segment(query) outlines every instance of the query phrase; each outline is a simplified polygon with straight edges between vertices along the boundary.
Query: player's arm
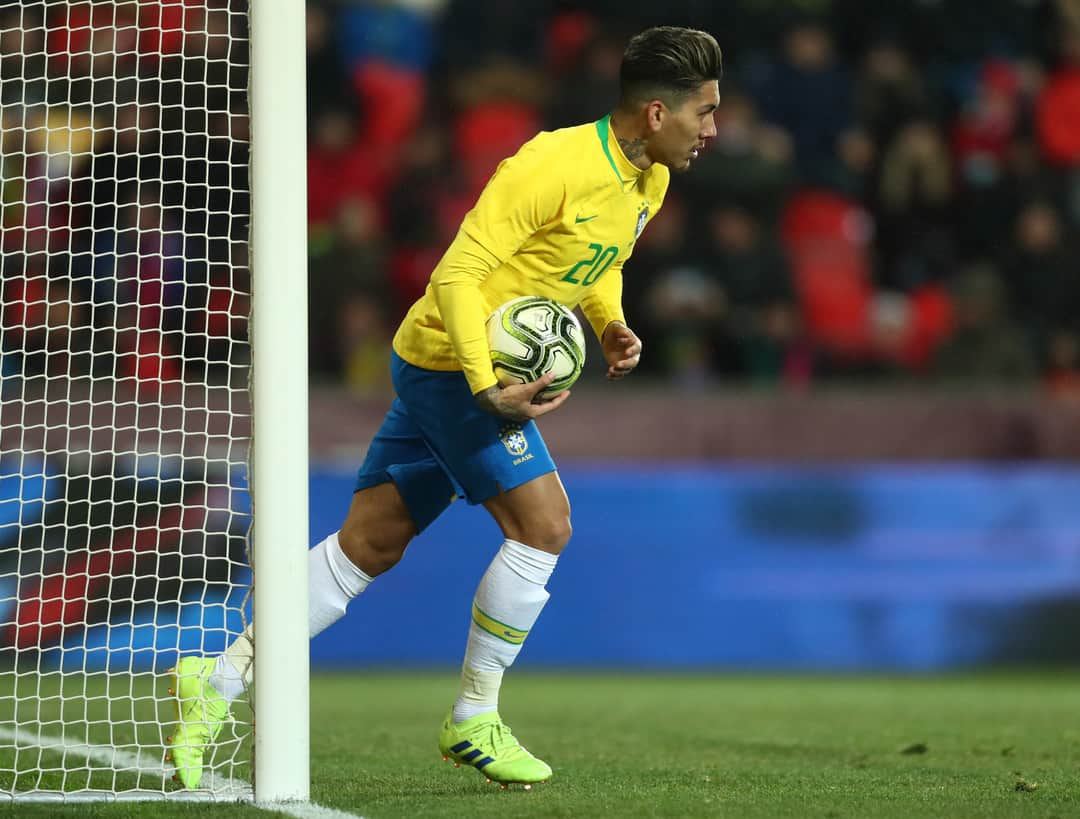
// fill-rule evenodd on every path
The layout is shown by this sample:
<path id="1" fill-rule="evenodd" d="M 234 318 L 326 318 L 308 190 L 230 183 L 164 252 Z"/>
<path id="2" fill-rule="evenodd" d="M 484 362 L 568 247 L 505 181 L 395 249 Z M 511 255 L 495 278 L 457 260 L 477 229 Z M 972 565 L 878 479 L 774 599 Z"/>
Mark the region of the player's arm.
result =
<path id="1" fill-rule="evenodd" d="M 621 304 L 622 288 L 622 264 L 617 264 L 606 272 L 581 301 L 582 310 L 601 343 L 603 354 L 608 365 L 607 378 L 618 379 L 624 377 L 638 365 L 642 349 L 641 341 L 626 323 Z"/>
<path id="2" fill-rule="evenodd" d="M 550 399 L 537 401 L 537 395 L 546 388 L 554 379 L 554 375 L 549 372 L 536 381 L 526 384 L 518 384 L 501 387 L 496 384 L 474 395 L 481 409 L 507 420 L 522 422 L 541 416 L 558 408 L 568 399 L 571 391 L 565 390 Z"/>
<path id="3" fill-rule="evenodd" d="M 486 337 L 485 321 L 487 316 L 480 290 L 481 283 L 499 266 L 517 252 L 527 239 L 561 211 L 565 194 L 561 178 L 543 167 L 543 161 L 533 153 L 518 155 L 502 163 L 463 222 L 455 239 L 432 275 L 433 291 L 446 331 L 472 391 L 484 408 L 510 418 L 507 411 L 499 411 L 498 396 L 508 391 L 498 389 Z M 505 397 L 520 403 L 519 388 L 513 388 L 513 393 Z M 528 385 L 536 394 L 546 385 Z M 527 417 L 542 413 L 539 405 Z M 555 406 L 543 405 L 543 411 L 550 411 Z"/>

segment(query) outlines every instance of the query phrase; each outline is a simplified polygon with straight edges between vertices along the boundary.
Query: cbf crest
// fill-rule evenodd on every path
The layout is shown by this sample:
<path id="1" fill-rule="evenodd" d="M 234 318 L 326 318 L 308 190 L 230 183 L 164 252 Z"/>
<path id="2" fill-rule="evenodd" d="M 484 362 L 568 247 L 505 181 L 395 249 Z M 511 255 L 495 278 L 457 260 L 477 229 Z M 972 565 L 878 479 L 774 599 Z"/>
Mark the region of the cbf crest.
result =
<path id="1" fill-rule="evenodd" d="M 513 456 L 520 456 L 524 455 L 528 448 L 528 442 L 520 426 L 504 426 L 500 432 L 500 439 L 504 445 L 509 454 Z"/>
<path id="2" fill-rule="evenodd" d="M 649 207 L 646 205 L 639 211 L 636 224 L 634 237 L 635 241 L 640 237 L 648 220 L 649 212 Z"/>

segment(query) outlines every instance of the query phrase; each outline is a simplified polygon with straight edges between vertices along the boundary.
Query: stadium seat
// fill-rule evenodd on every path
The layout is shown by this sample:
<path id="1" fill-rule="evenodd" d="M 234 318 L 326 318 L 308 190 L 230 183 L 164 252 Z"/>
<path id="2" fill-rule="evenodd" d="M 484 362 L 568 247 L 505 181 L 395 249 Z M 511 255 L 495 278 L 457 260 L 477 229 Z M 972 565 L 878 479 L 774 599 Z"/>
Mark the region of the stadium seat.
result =
<path id="1" fill-rule="evenodd" d="M 551 19 L 546 32 L 546 47 L 549 66 L 556 74 L 562 74 L 569 70 L 579 58 L 585 46 L 593 35 L 596 27 L 596 21 L 586 12 L 578 10 L 566 10 L 557 14 Z"/>
<path id="2" fill-rule="evenodd" d="M 1073 165 L 1080 161 L 1080 68 L 1068 67 L 1062 69 L 1051 77 L 1043 88 L 1036 104 L 1036 123 L 1041 147 L 1047 159 L 1056 164 Z"/>
<path id="3" fill-rule="evenodd" d="M 809 190 L 794 195 L 781 218 L 780 234 L 791 264 L 796 288 L 810 340 L 818 346 L 841 355 L 860 355 L 865 352 L 869 341 L 867 315 L 873 293 L 868 246 L 871 228 L 867 214 L 855 203 L 839 194 L 827 191 Z"/>
<path id="4" fill-rule="evenodd" d="M 425 88 L 423 76 L 414 69 L 396 67 L 383 62 L 369 61 L 358 66 L 352 76 L 354 88 L 362 103 L 362 109 L 378 113 L 363 122 L 362 140 L 376 150 L 391 150 L 395 152 L 404 144 L 419 123 L 425 99 Z"/>

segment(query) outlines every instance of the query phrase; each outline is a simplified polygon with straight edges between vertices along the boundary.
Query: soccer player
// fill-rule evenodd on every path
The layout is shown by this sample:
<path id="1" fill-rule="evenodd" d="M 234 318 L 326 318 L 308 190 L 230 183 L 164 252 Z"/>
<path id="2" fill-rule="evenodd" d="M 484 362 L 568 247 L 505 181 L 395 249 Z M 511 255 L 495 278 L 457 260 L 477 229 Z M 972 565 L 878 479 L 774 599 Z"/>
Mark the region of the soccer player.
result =
<path id="1" fill-rule="evenodd" d="M 571 534 L 570 503 L 534 419 L 562 407 L 569 391 L 541 403 L 536 398 L 551 376 L 529 384 L 500 387 L 496 380 L 486 342 L 485 319 L 498 305 L 521 295 L 547 296 L 571 308 L 579 305 L 600 340 L 609 379 L 620 379 L 637 367 L 643 344 L 625 322 L 621 304 L 621 270 L 643 230 L 662 204 L 672 170 L 685 171 L 715 132 L 713 113 L 719 102 L 721 51 L 711 34 L 684 28 L 657 26 L 632 37 L 622 60 L 617 108 L 598 121 L 537 135 L 498 167 L 432 275 L 425 293 L 411 308 L 395 335 L 390 367 L 397 396 L 361 465 L 351 508 L 341 528 L 310 550 L 309 630 L 315 636 L 343 616 L 351 600 L 400 560 L 410 540 L 434 521 L 456 496 L 488 510 L 505 538 L 475 592 L 458 696 L 444 719 L 437 741 L 444 758 L 477 767 L 492 781 L 530 785 L 550 778 L 552 769 L 519 743 L 497 713 L 500 684 L 549 598 L 546 585 Z M 180 783 L 191 789 L 200 784 L 204 753 L 228 716 L 230 703 L 251 682 L 251 631 L 247 631 L 217 657 L 185 656 L 174 670 L 179 714 L 170 749 Z M 524 446 L 533 457 L 518 458 Z"/>

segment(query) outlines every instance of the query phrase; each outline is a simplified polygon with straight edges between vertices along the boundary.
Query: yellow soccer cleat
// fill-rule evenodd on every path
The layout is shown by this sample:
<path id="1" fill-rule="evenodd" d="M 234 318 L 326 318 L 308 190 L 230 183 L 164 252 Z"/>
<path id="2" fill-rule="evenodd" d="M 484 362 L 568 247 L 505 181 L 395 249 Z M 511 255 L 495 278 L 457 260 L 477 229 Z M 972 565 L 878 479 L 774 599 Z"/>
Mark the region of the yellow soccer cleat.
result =
<path id="1" fill-rule="evenodd" d="M 174 687 L 169 691 L 176 696 L 177 721 L 173 736 L 166 741 L 171 744 L 171 752 L 165 758 L 173 761 L 176 768 L 175 779 L 187 789 L 198 788 L 202 777 L 204 752 L 208 746 L 215 741 L 223 725 L 231 716 L 228 701 L 209 684 L 209 677 L 215 667 L 216 659 L 190 656 L 180 659 L 174 670 Z"/>
<path id="2" fill-rule="evenodd" d="M 496 712 L 485 713 L 455 724 L 451 712 L 445 719 L 439 737 L 439 747 L 445 761 L 454 761 L 456 767 L 465 764 L 475 767 L 491 781 L 500 783 L 504 788 L 509 784 L 523 784 L 529 790 L 534 783 L 547 781 L 552 776 L 552 769 L 545 762 L 537 758 L 521 745 Z"/>

